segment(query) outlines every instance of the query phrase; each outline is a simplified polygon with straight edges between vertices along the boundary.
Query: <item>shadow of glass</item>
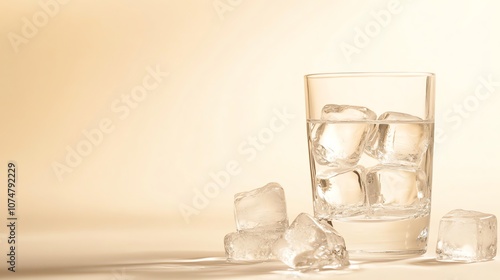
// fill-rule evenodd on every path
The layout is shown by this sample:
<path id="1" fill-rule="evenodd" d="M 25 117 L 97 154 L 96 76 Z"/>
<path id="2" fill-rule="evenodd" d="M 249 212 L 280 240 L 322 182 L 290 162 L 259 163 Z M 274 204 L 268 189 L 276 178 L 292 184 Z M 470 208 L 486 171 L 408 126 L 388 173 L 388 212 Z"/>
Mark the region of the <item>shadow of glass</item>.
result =
<path id="1" fill-rule="evenodd" d="M 428 258 L 424 259 L 419 259 L 414 261 L 410 261 L 406 263 L 410 265 L 423 266 L 432 267 L 441 266 L 445 266 L 462 265 L 467 263 L 461 262 L 446 262 L 438 261 L 434 258 Z"/>

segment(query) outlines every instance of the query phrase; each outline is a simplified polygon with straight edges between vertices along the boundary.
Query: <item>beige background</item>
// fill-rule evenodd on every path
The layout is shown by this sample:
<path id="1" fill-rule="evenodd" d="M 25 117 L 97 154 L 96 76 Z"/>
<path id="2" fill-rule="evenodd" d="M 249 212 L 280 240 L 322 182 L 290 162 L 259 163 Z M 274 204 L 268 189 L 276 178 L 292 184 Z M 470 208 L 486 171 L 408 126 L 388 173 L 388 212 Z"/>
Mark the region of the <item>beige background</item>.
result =
<path id="1" fill-rule="evenodd" d="M 279 182 L 285 189 L 290 220 L 299 213 L 312 211 L 306 139 L 303 74 L 319 72 L 350 71 L 427 71 L 437 73 L 436 132 L 432 225 L 429 252 L 433 253 L 439 217 L 455 207 L 500 214 L 498 178 L 500 95 L 500 39 L 497 1 L 271 1 L 257 0 L 81 1 L 49 2 L 52 16 L 43 17 L 45 1 L 0 1 L 0 112 L 2 136 L 0 142 L 0 182 L 6 182 L 6 163 L 11 160 L 17 161 L 19 179 L 17 187 L 20 267 L 45 267 L 63 264 L 96 263 L 109 257 L 154 252 L 160 256 L 168 252 L 215 251 L 222 255 L 224 234 L 234 230 L 232 198 L 235 193 L 259 187 L 271 181 Z M 214 180 L 209 174 L 226 169 L 227 163 L 238 164 L 237 171 L 223 190 L 215 194 L 186 222 L 179 210 L 180 205 L 192 205 L 196 190 L 200 191 Z M 58 177 L 53 164 L 67 164 L 68 149 L 74 149 L 87 139 L 81 131 L 94 131 L 104 121 L 114 128 L 77 164 Z M 125 116 L 122 95 L 130 96 L 150 75 L 147 67 L 169 73 Z M 251 138 L 268 131 L 277 111 L 291 115 L 259 148 L 251 148 Z M 0 219 L 5 222 L 6 183 L 0 186 Z M 382 27 L 373 17 L 382 10 L 393 12 Z M 357 32 L 368 28 L 374 33 L 356 46 Z M 6 229 L 1 227 L 0 253 L 4 255 Z M 348 45 L 357 50 L 349 55 L 341 50 Z M 26 32 L 27 21 L 39 24 Z M 487 88 L 481 80 L 496 81 Z M 479 86 L 481 95 L 473 95 Z"/>

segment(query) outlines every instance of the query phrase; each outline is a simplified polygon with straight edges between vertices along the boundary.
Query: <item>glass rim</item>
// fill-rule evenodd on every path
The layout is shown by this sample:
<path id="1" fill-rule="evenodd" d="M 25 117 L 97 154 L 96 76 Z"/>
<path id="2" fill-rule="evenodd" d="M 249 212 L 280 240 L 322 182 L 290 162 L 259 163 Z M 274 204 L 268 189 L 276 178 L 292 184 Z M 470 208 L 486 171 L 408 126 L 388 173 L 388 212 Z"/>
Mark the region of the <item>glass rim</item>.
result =
<path id="1" fill-rule="evenodd" d="M 435 73 L 429 72 L 332 72 L 330 73 L 318 73 L 306 74 L 304 77 L 308 79 L 333 78 L 340 78 L 363 77 L 435 77 Z"/>

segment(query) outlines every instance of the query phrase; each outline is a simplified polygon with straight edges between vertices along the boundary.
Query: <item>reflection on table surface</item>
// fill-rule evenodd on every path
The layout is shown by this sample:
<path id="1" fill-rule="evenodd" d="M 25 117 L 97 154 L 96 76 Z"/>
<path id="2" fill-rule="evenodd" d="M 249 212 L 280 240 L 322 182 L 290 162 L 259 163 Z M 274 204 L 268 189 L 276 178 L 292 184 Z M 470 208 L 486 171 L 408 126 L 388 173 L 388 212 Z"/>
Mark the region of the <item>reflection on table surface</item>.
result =
<path id="1" fill-rule="evenodd" d="M 403 260 L 377 261 L 351 261 L 350 267 L 340 270 L 316 271 L 302 272 L 291 270 L 282 263 L 277 261 L 258 263 L 230 263 L 226 261 L 223 252 L 168 252 L 164 254 L 154 253 L 127 257 L 125 261 L 119 263 L 112 261 L 117 258 L 110 258 L 108 262 L 102 261 L 100 265 L 67 266 L 44 268 L 29 268 L 20 266 L 16 274 L 2 272 L 0 275 L 2 279 L 99 279 L 107 280 L 156 279 L 426 279 L 442 279 L 451 280 L 474 279 L 496 279 L 500 270 L 500 261 L 496 260 L 487 262 L 467 264 L 437 262 L 434 257 L 425 255 L 421 257 Z"/>

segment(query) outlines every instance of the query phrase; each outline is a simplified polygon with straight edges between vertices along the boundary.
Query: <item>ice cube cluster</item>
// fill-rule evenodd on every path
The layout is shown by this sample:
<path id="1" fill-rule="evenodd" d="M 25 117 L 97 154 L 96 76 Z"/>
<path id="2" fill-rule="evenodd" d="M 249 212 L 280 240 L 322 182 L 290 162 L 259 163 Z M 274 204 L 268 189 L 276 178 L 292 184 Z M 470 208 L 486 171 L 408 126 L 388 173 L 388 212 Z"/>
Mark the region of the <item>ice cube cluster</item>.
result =
<path id="1" fill-rule="evenodd" d="M 224 241 L 226 256 L 230 261 L 265 261 L 274 258 L 272 251 L 272 247 L 275 241 L 282 235 L 289 224 L 287 214 L 285 197 L 283 188 L 277 183 L 270 183 L 262 187 L 251 191 L 238 193 L 235 195 L 234 204 L 234 215 L 236 224 L 237 232 L 230 233 L 225 236 Z"/>
<path id="2" fill-rule="evenodd" d="M 376 113 L 366 107 L 330 104 L 324 106 L 322 110 L 321 121 L 310 127 L 310 149 L 315 161 L 315 184 L 314 207 L 316 217 L 323 219 L 347 218 L 360 215 L 371 218 L 391 216 L 413 216 L 428 213 L 430 198 L 430 188 L 426 174 L 421 165 L 431 140 L 431 126 L 418 117 L 398 112 L 386 112 L 377 117 Z"/>
<path id="3" fill-rule="evenodd" d="M 438 240 L 436 248 L 436 258 L 440 261 L 467 262 L 487 261 L 492 259 L 496 256 L 497 248 L 497 220 L 495 216 L 491 214 L 482 213 L 480 212 L 457 209 L 451 211 L 441 218 L 439 227 Z"/>
<path id="4" fill-rule="evenodd" d="M 228 233 L 223 240 L 228 261 L 264 261 L 274 259 L 279 259 L 290 267 L 299 270 L 322 269 L 338 269 L 349 265 L 348 255 L 344 240 L 331 226 L 324 221 L 320 221 L 310 215 L 301 213 L 288 228 L 288 223 L 284 191 L 278 183 L 270 183 L 265 186 L 251 191 L 236 194 L 234 203 L 237 232 Z"/>

